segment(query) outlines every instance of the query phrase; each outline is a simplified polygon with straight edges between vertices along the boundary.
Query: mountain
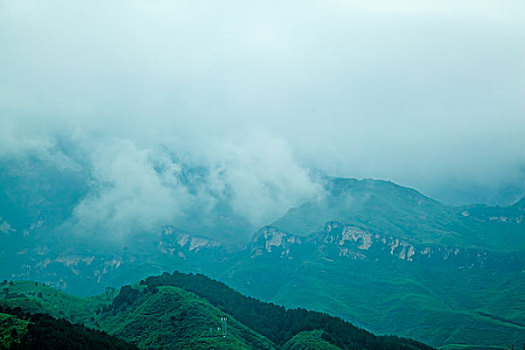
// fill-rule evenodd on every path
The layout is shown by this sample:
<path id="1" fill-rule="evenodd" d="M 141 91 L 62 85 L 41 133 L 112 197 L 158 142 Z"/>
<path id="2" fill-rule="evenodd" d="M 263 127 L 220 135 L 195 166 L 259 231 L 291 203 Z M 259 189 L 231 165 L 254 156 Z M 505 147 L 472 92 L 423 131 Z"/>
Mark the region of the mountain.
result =
<path id="1" fill-rule="evenodd" d="M 110 288 L 102 295 L 86 298 L 78 298 L 37 283 L 27 282 L 9 283 L 4 289 L 5 293 L 0 300 L 0 306 L 27 310 L 33 312 L 46 312 L 56 317 L 61 316 L 103 331 L 143 348 L 152 349 L 276 349 L 280 348 L 299 349 L 329 348 L 334 349 L 396 349 L 431 350 L 428 346 L 412 340 L 394 337 L 376 336 L 335 317 L 302 309 L 287 310 L 280 306 L 263 302 L 244 296 L 223 284 L 201 275 L 176 273 L 146 278 L 137 284 L 124 286 L 118 292 Z M 77 329 L 89 330 L 83 326 L 75 325 Z"/>
<path id="2" fill-rule="evenodd" d="M 227 243 L 195 223 L 192 227 L 179 223 L 132 237 L 116 246 L 104 240 L 93 242 L 86 238 L 68 237 L 66 232 L 55 232 L 39 222 L 45 219 L 38 215 L 24 228 L 2 213 L 0 240 L 1 276 L 7 279 L 33 279 L 81 295 L 88 295 L 103 292 L 106 285 L 117 287 L 166 271 L 199 272 L 226 283 L 244 294 L 292 308 L 301 307 L 328 313 L 379 334 L 395 334 L 423 341 L 433 346 L 464 347 L 502 346 L 525 343 L 525 298 L 523 292 L 525 285 L 525 198 L 506 208 L 475 205 L 456 207 L 446 206 L 414 190 L 385 181 L 327 178 L 324 182 L 326 196 L 289 210 L 284 216 L 255 232 L 251 240 L 243 246 Z M 296 340 L 315 338 L 320 334 L 305 333 Z M 235 219 L 228 224 L 235 227 Z"/>
<path id="3" fill-rule="evenodd" d="M 430 348 L 425 345 L 410 340 L 391 337 L 377 337 L 342 320 L 332 316 L 313 311 L 308 311 L 301 308 L 287 310 L 281 306 L 268 303 L 263 303 L 253 298 L 247 297 L 239 293 L 222 283 L 212 280 L 200 274 L 195 276 L 176 272 L 171 275 L 166 273 L 159 276 L 150 277 L 145 280 L 145 284 L 150 288 L 157 288 L 161 286 L 176 286 L 192 292 L 206 299 L 215 305 L 220 305 L 222 309 L 252 328 L 258 331 L 279 345 L 283 345 L 299 332 L 306 331 L 320 330 L 332 344 L 342 348 L 367 348 L 371 349 L 394 348 L 414 349 L 419 348 Z"/>
<path id="4" fill-rule="evenodd" d="M 463 343 L 477 345 L 520 344 L 525 334 L 525 309 L 518 307 L 524 303 L 522 290 L 525 285 L 524 254 L 504 254 L 475 249 L 446 247 L 438 245 L 417 245 L 396 237 L 374 234 L 357 227 L 331 222 L 322 231 L 305 237 L 294 236 L 272 227 L 264 228 L 255 239 L 251 247 L 251 255 L 238 264 L 225 279 L 233 286 L 244 293 L 292 307 L 301 306 L 339 316 L 379 333 L 387 332 L 424 340 L 434 346 Z"/>
<path id="5" fill-rule="evenodd" d="M 290 209 L 288 213 L 271 225 L 284 231 L 298 235 L 305 235 L 322 230 L 327 222 L 334 221 L 365 228 L 369 231 L 395 236 L 416 243 L 430 243 L 462 247 L 473 247 L 505 252 L 514 250 L 519 251 L 525 250 L 525 198 L 508 207 L 503 208 L 478 205 L 458 207 L 449 207 L 429 198 L 414 190 L 386 181 L 366 179 L 365 180 L 329 178 L 325 186 L 329 194 L 318 201 L 306 203 L 299 207 Z"/>
<path id="6" fill-rule="evenodd" d="M 326 186 L 331 190 L 326 198 L 290 210 L 286 215 L 257 233 L 248 247 L 246 255 L 221 278 L 243 293 L 291 307 L 301 306 L 339 316 L 378 333 L 393 333 L 425 341 L 434 346 L 458 344 L 480 346 L 519 344 L 525 342 L 525 300 L 523 292 L 525 286 L 525 223 L 525 203 L 523 199 L 511 206 L 502 208 L 481 206 L 447 207 L 415 191 L 389 182 L 369 180 L 333 179 Z"/>

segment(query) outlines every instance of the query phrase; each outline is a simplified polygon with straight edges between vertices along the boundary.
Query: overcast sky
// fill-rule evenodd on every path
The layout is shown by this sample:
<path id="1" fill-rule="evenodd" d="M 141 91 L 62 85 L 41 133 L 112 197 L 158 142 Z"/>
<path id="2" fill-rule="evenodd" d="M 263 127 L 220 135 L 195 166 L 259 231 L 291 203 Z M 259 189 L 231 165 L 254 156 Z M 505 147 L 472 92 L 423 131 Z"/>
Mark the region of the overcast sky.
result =
<path id="1" fill-rule="evenodd" d="M 164 198 L 163 206 L 174 207 L 172 196 L 185 196 L 179 192 L 163 193 L 168 181 L 151 172 L 163 148 L 226 175 L 221 186 L 233 186 L 238 210 L 259 224 L 283 213 L 286 209 L 318 194 L 318 187 L 307 178 L 310 169 L 319 169 L 330 175 L 386 179 L 415 188 L 432 197 L 451 203 L 482 201 L 493 203 L 522 195 L 525 190 L 525 2 L 506 0 L 449 1 L 367 0 L 272 1 L 150 0 L 100 1 L 0 0 L 0 155 L 12 155 L 53 146 L 56 135 L 69 138 L 87 151 L 95 180 L 112 183 L 124 194 L 137 187 L 140 201 Z M 79 216 L 92 206 L 114 205 L 127 197 L 99 193 L 78 206 Z M 252 203 L 254 196 L 262 199 L 260 203 Z"/>

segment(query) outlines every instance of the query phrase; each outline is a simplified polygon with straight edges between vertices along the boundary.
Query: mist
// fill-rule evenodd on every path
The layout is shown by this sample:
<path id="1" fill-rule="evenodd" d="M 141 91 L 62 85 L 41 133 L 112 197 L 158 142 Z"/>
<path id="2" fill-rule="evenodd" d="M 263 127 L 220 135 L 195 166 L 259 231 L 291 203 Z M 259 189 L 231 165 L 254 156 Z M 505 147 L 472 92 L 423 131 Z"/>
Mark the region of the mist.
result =
<path id="1" fill-rule="evenodd" d="M 272 222 L 292 207 L 323 197 L 323 190 L 313 171 L 332 176 L 385 179 L 420 190 L 425 194 L 449 204 L 508 204 L 525 194 L 525 5 L 519 1 L 455 1 L 301 1 L 260 3 L 200 1 L 0 1 L 0 157 L 7 159 L 37 157 L 60 169 L 73 169 L 86 173 L 88 191 L 73 210 L 72 221 L 79 230 L 109 229 L 118 236 L 191 218 L 199 210 L 204 215 L 226 202 L 231 213 L 255 227 Z"/>

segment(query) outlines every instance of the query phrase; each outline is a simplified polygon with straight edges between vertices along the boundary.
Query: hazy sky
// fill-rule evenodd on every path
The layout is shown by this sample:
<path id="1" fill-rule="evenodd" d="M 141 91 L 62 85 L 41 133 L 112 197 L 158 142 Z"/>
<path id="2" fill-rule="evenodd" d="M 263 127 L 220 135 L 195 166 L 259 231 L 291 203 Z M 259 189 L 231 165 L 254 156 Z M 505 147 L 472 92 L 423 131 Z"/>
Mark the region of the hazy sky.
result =
<path id="1" fill-rule="evenodd" d="M 53 148 L 57 136 L 69 138 L 87 153 L 95 183 L 111 183 L 110 190 L 98 190 L 77 207 L 79 217 L 126 201 L 152 209 L 145 222 L 171 217 L 177 213 L 177 199 L 189 195 L 153 169 L 166 149 L 199 166 L 207 167 L 219 179 L 208 186 L 231 186 L 236 210 L 258 224 L 284 213 L 287 208 L 319 194 L 317 185 L 308 179 L 308 169 L 317 168 L 331 175 L 388 179 L 448 202 L 497 201 L 525 193 L 525 1 L 430 1 L 246 1 L 144 0 L 102 1 L 0 0 L 0 157 L 38 149 L 42 152 Z M 170 210 L 159 213 L 157 200 Z M 162 165 L 177 167 L 166 159 Z"/>

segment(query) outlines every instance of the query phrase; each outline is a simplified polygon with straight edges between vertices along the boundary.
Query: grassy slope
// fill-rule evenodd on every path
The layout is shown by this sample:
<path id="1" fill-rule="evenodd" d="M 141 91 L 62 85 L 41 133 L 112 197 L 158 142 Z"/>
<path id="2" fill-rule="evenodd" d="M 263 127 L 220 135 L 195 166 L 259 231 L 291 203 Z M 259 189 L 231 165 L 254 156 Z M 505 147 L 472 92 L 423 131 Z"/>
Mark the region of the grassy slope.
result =
<path id="1" fill-rule="evenodd" d="M 288 266 L 276 266 L 272 260 L 262 267 L 247 266 L 247 271 L 237 271 L 241 281 L 252 276 L 263 279 L 257 288 L 248 289 L 240 283 L 232 283 L 235 287 L 245 293 L 290 306 L 303 306 L 341 316 L 350 321 L 360 320 L 360 325 L 379 332 L 383 330 L 420 339 L 435 345 L 467 341 L 473 344 L 501 344 L 522 342 L 525 319 L 525 297 L 521 291 L 525 289 L 525 280 L 502 271 L 488 276 L 476 275 L 469 271 L 442 270 L 436 276 L 421 268 L 410 267 L 406 264 L 372 264 L 365 266 L 357 262 L 347 265 L 333 266 L 325 261 L 310 261 L 300 267 L 300 274 Z M 442 243 L 462 241 L 461 245 L 490 246 L 496 250 L 514 250 L 524 246 L 523 226 L 502 222 L 481 223 L 476 219 L 499 215 L 513 215 L 522 211 L 523 201 L 510 207 L 497 209 L 481 206 L 450 208 L 433 201 L 414 191 L 387 182 L 349 181 L 350 195 L 335 195 L 326 207 L 313 204 L 293 210 L 277 223 L 296 233 L 315 231 L 327 221 L 340 220 L 404 236 L 410 241 L 438 241 Z M 89 317 L 99 304 L 95 303 L 91 309 L 83 313 L 82 308 L 72 313 L 60 310 L 60 300 L 51 300 L 45 305 L 34 299 L 31 306 L 50 308 L 54 316 L 61 317 L 78 317 L 78 321 L 90 323 Z M 466 241 L 458 232 L 475 233 Z M 384 198 L 371 195 L 377 190 L 389 195 Z M 431 234 L 432 226 L 437 234 L 437 239 L 419 233 Z M 460 215 L 465 209 L 472 214 L 466 218 Z M 77 306 L 76 297 L 65 297 Z M 430 334 L 430 338 L 420 338 L 423 332 Z M 264 281 L 270 270 L 273 276 Z M 373 286 L 374 296 L 367 292 Z M 268 293 L 255 294 L 254 289 Z M 413 235 L 415 231 L 418 235 L 416 240 Z"/>
<path id="2" fill-rule="evenodd" d="M 120 308 L 114 313 L 109 307 L 117 292 L 109 289 L 106 294 L 85 298 L 77 297 L 43 285 L 25 281 L 19 281 L 10 286 L 3 286 L 9 288 L 8 299 L 5 299 L 5 294 L 0 296 L 0 306 L 20 307 L 26 311 L 34 313 L 49 313 L 51 316 L 85 324 L 91 327 L 100 329 L 144 348 L 160 348 L 174 343 L 179 348 L 206 349 L 274 349 L 273 345 L 269 340 L 246 327 L 205 300 L 179 288 L 171 287 L 161 287 L 157 293 L 144 293 L 145 288 L 138 285 L 133 287 L 140 291 L 139 297 L 132 306 Z M 228 317 L 228 337 L 222 338 L 216 328 L 221 326 L 220 317 Z M 105 307 L 106 311 L 100 312 Z"/>
<path id="3" fill-rule="evenodd" d="M 497 272 L 429 266 L 419 266 L 400 261 L 341 261 L 331 262 L 314 257 L 294 262 L 290 261 L 282 262 L 260 258 L 255 262 L 246 260 L 228 280 L 240 291 L 263 299 L 293 307 L 300 305 L 337 315 L 376 332 L 389 332 L 422 340 L 435 346 L 454 343 L 482 344 L 486 346 L 525 343 L 525 275 L 500 268 Z M 445 206 L 426 197 L 414 190 L 383 181 L 343 179 L 333 179 L 329 187 L 330 195 L 321 201 L 307 204 L 291 210 L 272 225 L 292 233 L 302 235 L 321 230 L 325 223 L 334 220 L 361 227 L 370 232 L 388 233 L 414 243 L 429 243 L 463 247 L 478 247 L 499 252 L 525 251 L 525 223 L 515 219 L 525 214 L 525 198 L 509 207 L 468 206 L 455 208 Z M 268 276 L 275 275 L 264 294 L 243 281 L 251 281 L 251 276 Z M 514 220 L 497 220 L 493 217 L 513 218 Z M 271 271 L 283 271 L 284 278 Z"/>
<path id="4" fill-rule="evenodd" d="M 47 313 L 56 318 L 64 318 L 71 322 L 85 324 L 93 327 L 96 310 L 111 302 L 114 297 L 118 292 L 112 289 L 108 289 L 106 294 L 99 295 L 91 297 L 78 297 L 47 286 L 41 283 L 36 283 L 28 281 L 17 281 L 12 285 L 5 285 L 1 288 L 8 288 L 9 292 L 9 298 L 5 300 L 5 294 L 0 294 L 0 304 L 11 307 L 20 307 L 27 312 L 34 313 Z"/>
<path id="5" fill-rule="evenodd" d="M 339 350 L 340 348 L 336 347 L 326 340 L 322 338 L 323 331 L 319 330 L 312 331 L 304 331 L 299 333 L 287 342 L 286 342 L 282 348 L 284 350 Z"/>
<path id="6" fill-rule="evenodd" d="M 388 263 L 355 260 L 332 262 L 324 260 L 315 260 L 302 264 L 298 271 L 286 274 L 292 277 L 277 290 L 271 301 L 291 307 L 299 306 L 327 312 L 344 318 L 375 332 L 386 332 L 421 340 L 435 346 L 453 343 L 492 345 L 520 344 L 525 341 L 525 296 L 522 292 L 525 287 L 525 278 L 515 279 L 502 272 L 498 279 L 488 279 L 483 275 L 476 275 L 470 271 L 444 270 L 429 276 L 428 271 L 420 266 L 394 260 Z M 262 271 L 253 270 L 244 272 L 250 275 L 261 275 Z M 281 267 L 278 262 L 273 268 L 280 271 Z M 239 290 L 244 291 L 247 286 L 236 286 Z M 282 261 L 283 269 L 290 263 Z M 467 283 L 471 288 L 464 288 Z"/>
<path id="7" fill-rule="evenodd" d="M 329 315 L 305 310 L 300 308 L 287 310 L 281 306 L 260 301 L 243 295 L 222 283 L 202 275 L 191 275 L 175 272 L 171 275 L 167 274 L 150 277 L 144 282 L 149 288 L 159 286 L 177 286 L 193 292 L 205 298 L 215 305 L 220 305 L 222 309 L 235 316 L 253 329 L 265 335 L 277 344 L 283 345 L 301 331 L 322 330 L 330 342 L 340 347 L 348 349 L 430 349 L 429 346 L 412 340 L 395 337 L 378 337 L 343 320 Z"/>
<path id="8" fill-rule="evenodd" d="M 491 216 L 515 216 L 524 214 L 525 199 L 506 208 L 479 206 L 449 207 L 427 197 L 415 190 L 397 185 L 388 181 L 345 179 L 330 179 L 327 186 L 328 195 L 320 201 L 307 203 L 290 211 L 271 225 L 283 230 L 300 236 L 320 231 L 327 222 L 336 221 L 365 228 L 370 231 L 393 235 L 414 243 L 435 244 L 442 244 L 460 247 L 476 247 L 503 252 L 525 250 L 525 222 L 489 220 Z M 462 215 L 465 211 L 469 212 L 469 216 Z"/>
<path id="9" fill-rule="evenodd" d="M 111 311 L 104 313 L 100 319 L 100 326 L 109 333 L 113 334 L 138 345 L 142 348 L 161 347 L 175 344 L 175 348 L 209 349 L 211 348 L 222 349 L 273 349 L 274 345 L 270 341 L 246 327 L 205 300 L 179 288 L 171 287 L 162 287 L 154 294 L 143 294 L 145 289 L 138 287 L 140 294 L 138 300 L 113 315 Z M 224 339 L 216 328 L 221 327 L 221 317 L 228 317 L 228 336 Z"/>
<path id="10" fill-rule="evenodd" d="M 143 284 L 137 284 L 128 288 L 133 291 L 132 296 L 117 303 L 122 292 L 115 298 L 116 293 L 111 290 L 105 295 L 88 298 L 78 298 L 42 285 L 26 282 L 15 282 L 7 299 L 0 298 L 0 305 L 29 309 L 33 312 L 46 312 L 48 307 L 51 314 L 84 322 L 91 327 L 100 329 L 125 340 L 142 348 L 241 349 L 274 349 L 278 347 L 268 339 L 237 321 L 232 316 L 225 313 L 205 299 L 175 286 L 162 286 L 150 288 Z M 297 333 L 285 346 L 290 349 L 338 349 L 321 337 L 322 331 Z M 224 339 L 220 330 L 222 317 L 228 317 L 228 336 Z M 60 303 L 64 308 L 57 307 Z"/>

